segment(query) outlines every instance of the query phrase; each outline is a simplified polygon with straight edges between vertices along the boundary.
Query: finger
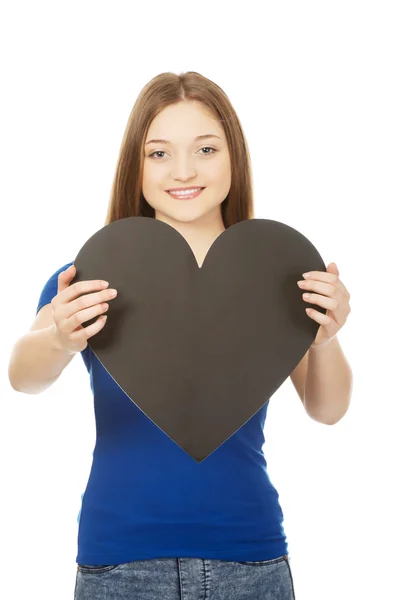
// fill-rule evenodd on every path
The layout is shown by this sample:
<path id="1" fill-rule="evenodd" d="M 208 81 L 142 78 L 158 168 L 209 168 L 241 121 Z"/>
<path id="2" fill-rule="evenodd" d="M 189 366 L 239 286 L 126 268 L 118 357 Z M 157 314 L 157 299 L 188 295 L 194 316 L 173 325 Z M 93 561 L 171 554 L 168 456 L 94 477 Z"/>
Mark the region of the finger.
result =
<path id="1" fill-rule="evenodd" d="M 343 283 L 337 275 L 331 273 L 320 271 L 310 271 L 308 275 L 304 279 L 305 281 L 314 280 L 327 283 L 334 286 L 345 295 L 349 295 L 347 290 Z"/>
<path id="2" fill-rule="evenodd" d="M 67 286 L 63 291 L 61 296 L 61 300 L 63 304 L 67 304 L 73 301 L 90 292 L 98 292 L 105 289 L 109 286 L 109 282 L 104 282 L 100 280 L 86 280 L 75 283 L 71 286 Z M 106 283 L 106 285 L 102 284 Z"/>
<path id="3" fill-rule="evenodd" d="M 339 305 L 339 303 L 336 299 L 316 294 L 305 293 L 303 296 L 304 301 L 309 303 L 318 305 L 329 310 L 333 311 L 337 309 Z"/>
<path id="4" fill-rule="evenodd" d="M 322 325 L 327 325 L 331 323 L 332 319 L 328 316 L 322 313 L 321 312 L 311 308 L 306 308 L 308 309 L 305 309 L 309 317 L 314 319 L 316 321 Z"/>
<path id="5" fill-rule="evenodd" d="M 69 315 L 65 314 L 64 317 L 65 319 L 70 321 L 71 325 L 69 326 L 71 327 L 70 331 L 74 331 L 84 323 L 95 317 L 100 314 L 106 312 L 109 308 L 109 304 L 105 302 L 101 303 L 98 303 L 90 307 L 73 312 Z M 71 303 L 67 305 L 70 307 L 75 303 Z"/>
<path id="6" fill-rule="evenodd" d="M 107 320 L 107 315 L 100 315 L 94 323 L 89 326 L 83 328 L 78 331 L 75 331 L 69 336 L 72 341 L 78 341 L 82 339 L 87 339 L 91 337 L 101 329 L 105 324 Z"/>
<path id="7" fill-rule="evenodd" d="M 339 293 L 341 293 L 334 285 L 329 283 L 325 283 L 313 280 L 307 280 L 307 282 L 298 287 L 306 292 L 310 292 L 313 291 L 329 297 L 333 297 Z"/>
<path id="8" fill-rule="evenodd" d="M 67 269 L 58 274 L 58 293 L 68 287 L 69 283 L 71 280 L 75 275 L 76 270 L 73 264 Z"/>

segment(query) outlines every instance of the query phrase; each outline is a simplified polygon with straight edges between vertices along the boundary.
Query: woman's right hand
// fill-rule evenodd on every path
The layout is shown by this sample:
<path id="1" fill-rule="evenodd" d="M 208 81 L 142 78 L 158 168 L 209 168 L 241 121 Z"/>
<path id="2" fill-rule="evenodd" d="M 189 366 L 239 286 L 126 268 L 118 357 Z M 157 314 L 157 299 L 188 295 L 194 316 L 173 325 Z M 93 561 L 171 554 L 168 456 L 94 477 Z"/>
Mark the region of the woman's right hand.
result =
<path id="1" fill-rule="evenodd" d="M 116 296 L 109 295 L 112 290 L 105 288 L 100 280 L 81 281 L 69 286 L 70 282 L 76 274 L 76 269 L 73 264 L 67 270 L 60 273 L 58 277 L 58 292 L 51 302 L 55 327 L 54 332 L 61 348 L 65 350 L 71 355 L 82 351 L 87 347 L 87 339 L 91 337 L 104 327 L 107 317 L 104 313 L 109 309 L 108 301 Z M 83 328 L 82 323 L 95 317 L 100 315 L 92 325 Z"/>

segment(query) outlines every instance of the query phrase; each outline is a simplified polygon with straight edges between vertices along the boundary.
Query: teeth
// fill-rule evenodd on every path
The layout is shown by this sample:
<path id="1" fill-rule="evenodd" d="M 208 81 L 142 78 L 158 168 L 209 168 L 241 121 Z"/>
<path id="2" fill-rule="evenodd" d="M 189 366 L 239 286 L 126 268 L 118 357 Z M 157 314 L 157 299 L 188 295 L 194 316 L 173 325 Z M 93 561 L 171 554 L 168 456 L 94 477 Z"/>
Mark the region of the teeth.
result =
<path id="1" fill-rule="evenodd" d="M 193 188 L 193 189 L 182 191 L 173 191 L 169 192 L 170 194 L 177 195 L 189 195 L 201 190 L 201 188 Z"/>

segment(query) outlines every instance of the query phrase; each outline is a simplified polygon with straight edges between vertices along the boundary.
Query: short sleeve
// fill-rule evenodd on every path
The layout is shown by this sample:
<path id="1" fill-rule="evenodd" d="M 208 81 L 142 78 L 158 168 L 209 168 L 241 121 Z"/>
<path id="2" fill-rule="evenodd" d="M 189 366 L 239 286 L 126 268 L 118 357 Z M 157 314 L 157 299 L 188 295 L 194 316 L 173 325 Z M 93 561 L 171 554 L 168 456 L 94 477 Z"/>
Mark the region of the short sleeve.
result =
<path id="1" fill-rule="evenodd" d="M 43 306 L 51 302 L 53 298 L 57 295 L 58 287 L 58 276 L 61 272 L 66 270 L 70 266 L 74 264 L 72 260 L 72 262 L 68 263 L 56 271 L 48 280 L 44 286 L 40 295 L 38 303 L 36 310 L 36 315 Z"/>

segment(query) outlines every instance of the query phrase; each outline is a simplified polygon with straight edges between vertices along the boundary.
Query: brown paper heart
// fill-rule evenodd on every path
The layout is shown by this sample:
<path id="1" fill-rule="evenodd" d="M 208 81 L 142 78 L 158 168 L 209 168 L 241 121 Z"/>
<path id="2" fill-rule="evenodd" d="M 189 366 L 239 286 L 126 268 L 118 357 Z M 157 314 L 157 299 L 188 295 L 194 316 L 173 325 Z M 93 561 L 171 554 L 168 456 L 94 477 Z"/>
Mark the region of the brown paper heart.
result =
<path id="1" fill-rule="evenodd" d="M 242 221 L 228 228 L 214 241 L 200 269 L 190 247 L 183 236 L 167 223 L 148 217 L 131 217 L 115 221 L 99 230 L 83 245 L 74 262 L 77 272 L 72 284 L 84 280 L 104 279 L 119 293 L 109 304 L 108 319 L 103 329 L 87 340 L 91 349 L 105 368 L 130 399 L 166 434 L 199 463 L 228 439 L 262 407 L 292 372 L 312 343 L 320 325 L 305 313 L 306 304 L 297 283 L 305 271 L 327 271 L 322 258 L 308 239 L 292 227 L 273 220 L 257 219 Z M 311 305 L 325 315 L 326 310 L 316 305 Z M 90 319 L 83 326 L 91 325 L 96 319 Z"/>

